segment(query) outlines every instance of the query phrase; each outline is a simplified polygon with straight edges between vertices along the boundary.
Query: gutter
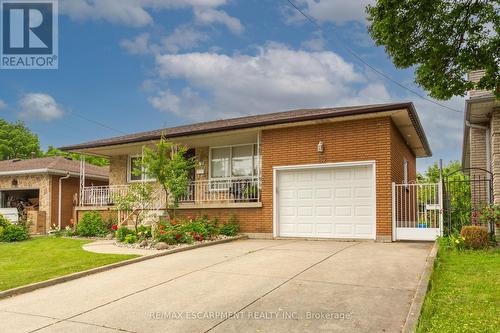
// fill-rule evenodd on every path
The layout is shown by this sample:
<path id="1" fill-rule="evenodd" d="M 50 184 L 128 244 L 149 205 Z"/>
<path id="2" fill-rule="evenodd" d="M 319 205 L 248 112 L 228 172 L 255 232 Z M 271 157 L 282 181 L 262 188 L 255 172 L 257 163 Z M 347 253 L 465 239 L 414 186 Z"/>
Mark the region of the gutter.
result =
<path id="1" fill-rule="evenodd" d="M 71 177 L 70 172 L 67 172 L 67 175 L 63 177 L 59 178 L 59 183 L 58 202 L 58 229 L 61 230 L 61 225 L 62 227 L 61 221 L 62 209 L 61 205 L 62 201 L 62 181 Z"/>
<path id="2" fill-rule="evenodd" d="M 24 175 L 41 174 L 45 174 L 65 176 L 69 173 L 73 177 L 79 177 L 79 172 L 69 172 L 64 170 L 56 169 L 43 168 L 41 169 L 22 170 L 16 171 L 0 171 L 0 176 L 19 176 Z M 110 178 L 107 176 L 92 174 L 87 174 L 86 177 L 96 180 L 101 180 L 106 181 Z"/>

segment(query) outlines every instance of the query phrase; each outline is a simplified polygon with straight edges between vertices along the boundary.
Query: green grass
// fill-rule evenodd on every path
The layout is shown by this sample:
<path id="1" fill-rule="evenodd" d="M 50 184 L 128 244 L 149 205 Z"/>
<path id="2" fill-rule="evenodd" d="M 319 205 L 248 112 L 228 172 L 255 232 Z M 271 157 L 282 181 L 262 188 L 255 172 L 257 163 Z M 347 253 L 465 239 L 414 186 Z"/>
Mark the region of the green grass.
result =
<path id="1" fill-rule="evenodd" d="M 500 322 L 500 248 L 484 251 L 471 251 L 459 252 L 440 249 L 431 279 L 430 289 L 427 293 L 418 327 L 417 332 L 495 332 L 499 332 Z"/>
<path id="2" fill-rule="evenodd" d="M 92 241 L 49 237 L 38 237 L 26 241 L 14 243 L 0 243 L 0 291 L 33 283 L 42 281 L 80 271 L 89 269 L 117 262 L 136 257 L 135 255 L 123 255 L 101 254 L 84 251 L 81 246 Z"/>

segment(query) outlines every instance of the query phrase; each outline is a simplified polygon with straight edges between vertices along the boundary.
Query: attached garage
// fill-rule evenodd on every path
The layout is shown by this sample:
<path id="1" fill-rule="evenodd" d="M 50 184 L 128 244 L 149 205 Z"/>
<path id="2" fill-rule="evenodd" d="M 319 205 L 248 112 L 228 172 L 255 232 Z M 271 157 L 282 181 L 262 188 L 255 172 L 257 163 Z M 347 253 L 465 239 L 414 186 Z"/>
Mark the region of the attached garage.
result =
<path id="1" fill-rule="evenodd" d="M 318 165 L 287 166 L 274 168 L 275 172 L 275 236 L 280 237 L 342 238 L 353 239 L 376 239 L 376 215 L 375 162 L 358 162 L 356 163 L 335 163 Z"/>

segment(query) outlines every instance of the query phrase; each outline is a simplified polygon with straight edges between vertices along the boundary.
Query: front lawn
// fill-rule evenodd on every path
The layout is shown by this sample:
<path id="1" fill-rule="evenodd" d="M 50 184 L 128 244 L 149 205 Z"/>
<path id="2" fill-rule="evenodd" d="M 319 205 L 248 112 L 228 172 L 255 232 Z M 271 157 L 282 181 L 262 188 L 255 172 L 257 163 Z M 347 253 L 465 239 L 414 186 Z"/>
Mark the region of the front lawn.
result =
<path id="1" fill-rule="evenodd" d="M 136 257 L 135 255 L 125 255 L 101 254 L 84 251 L 81 246 L 91 241 L 61 238 L 44 237 L 39 237 L 27 241 L 12 243 L 0 243 L 0 291 L 29 284 L 34 282 L 38 282 L 65 275 L 117 262 Z"/>
<path id="2" fill-rule="evenodd" d="M 500 325 L 500 248 L 484 251 L 466 251 L 462 252 L 440 249 L 431 281 L 430 289 L 427 293 L 418 327 L 417 332 L 498 332 Z"/>

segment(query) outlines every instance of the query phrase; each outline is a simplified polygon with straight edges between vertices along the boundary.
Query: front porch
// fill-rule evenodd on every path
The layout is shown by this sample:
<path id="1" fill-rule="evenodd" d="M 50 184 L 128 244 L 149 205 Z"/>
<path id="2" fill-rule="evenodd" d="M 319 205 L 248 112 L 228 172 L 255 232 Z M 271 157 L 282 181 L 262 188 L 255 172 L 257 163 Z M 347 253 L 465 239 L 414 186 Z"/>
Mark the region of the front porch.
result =
<path id="1" fill-rule="evenodd" d="M 261 207 L 261 177 L 232 177 L 224 179 L 196 180 L 189 183 L 186 195 L 181 198 L 179 209 L 212 208 L 230 208 Z M 116 198 L 127 194 L 130 184 L 124 185 L 94 186 L 83 187 L 79 203 L 80 207 L 110 208 L 114 206 Z M 167 208 L 165 197 L 163 190 L 156 185 L 155 197 L 156 203 L 150 203 L 156 207 Z"/>
<path id="2" fill-rule="evenodd" d="M 181 137 L 171 141 L 189 148 L 185 156 L 196 158 L 196 165 L 189 173 L 189 182 L 185 194 L 180 200 L 180 209 L 215 208 L 261 207 L 261 158 L 260 131 L 252 130 L 246 130 L 230 134 L 207 134 L 189 137 Z M 157 181 L 149 178 L 146 172 L 138 167 L 142 158 L 144 147 L 153 147 L 157 141 L 130 144 L 116 147 L 104 147 L 92 153 L 110 157 L 110 181 L 109 186 L 91 186 L 81 187 L 79 207 L 112 208 L 115 204 L 116 198 L 127 194 L 132 184 L 145 182 L 153 184 L 155 188 L 154 202 L 149 204 L 157 209 L 167 209 L 165 194 Z"/>

